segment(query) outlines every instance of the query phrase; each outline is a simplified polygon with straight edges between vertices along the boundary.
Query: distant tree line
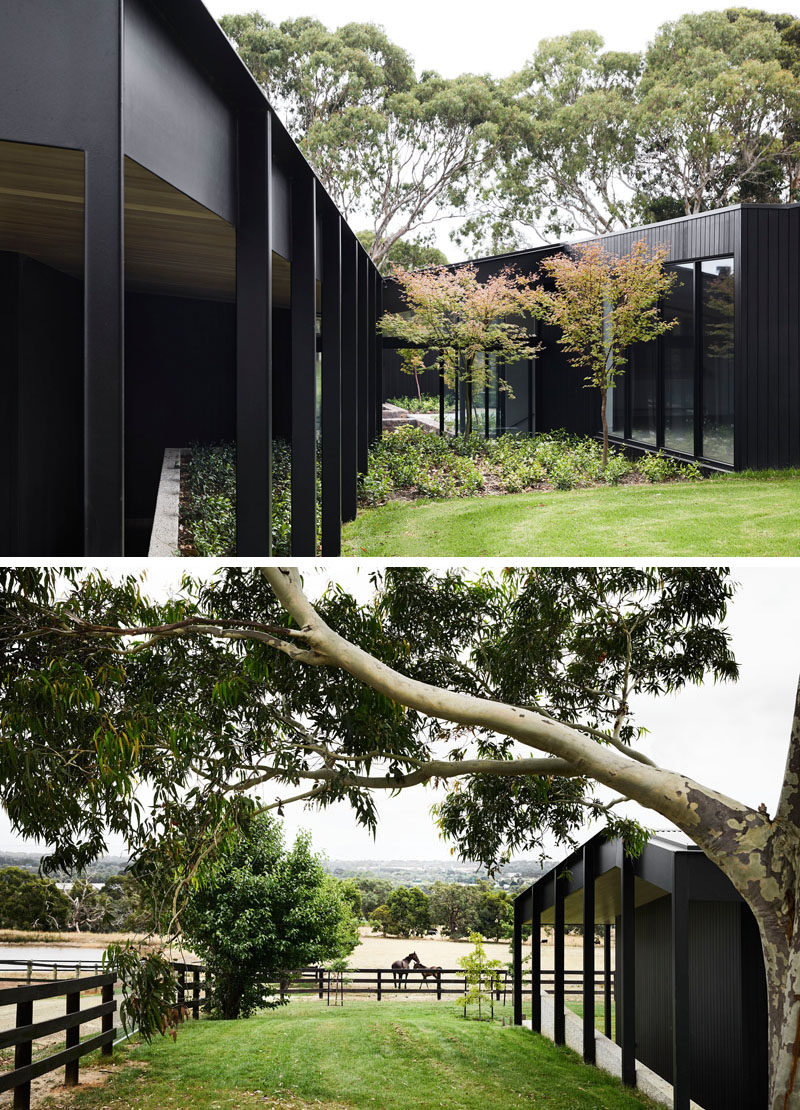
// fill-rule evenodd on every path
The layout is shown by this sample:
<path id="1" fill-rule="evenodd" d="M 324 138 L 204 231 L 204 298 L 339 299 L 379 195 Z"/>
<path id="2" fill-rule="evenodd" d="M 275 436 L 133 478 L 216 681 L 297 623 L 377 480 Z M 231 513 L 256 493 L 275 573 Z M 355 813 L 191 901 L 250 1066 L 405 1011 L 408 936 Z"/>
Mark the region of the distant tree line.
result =
<path id="1" fill-rule="evenodd" d="M 535 240 L 577 233 L 597 234 L 743 201 L 795 201 L 800 195 L 800 19 L 746 7 L 686 14 L 661 26 L 650 43 L 640 52 L 608 51 L 596 31 L 583 30 L 539 42 L 523 69 L 504 78 L 470 75 L 445 78 L 434 72 L 416 73 L 412 57 L 375 25 L 351 23 L 332 31 L 310 16 L 273 23 L 258 13 L 224 16 L 220 23 L 346 217 L 367 222 L 362 239 L 377 264 L 425 265 L 441 261 L 429 229 L 439 218 L 460 217 L 455 239 L 483 249 L 508 249 Z"/>
<path id="2" fill-rule="evenodd" d="M 90 932 L 141 932 L 150 930 L 153 917 L 145 889 L 133 876 L 113 875 L 99 888 L 83 878 L 76 880 L 66 890 L 62 890 L 55 881 L 19 867 L 0 868 L 0 928 L 6 929 Z"/>
<path id="3" fill-rule="evenodd" d="M 386 935 L 420 936 L 437 927 L 444 935 L 454 938 L 465 937 L 477 932 L 488 938 L 498 940 L 511 936 L 513 923 L 513 896 L 506 891 L 495 889 L 486 881 L 474 884 L 434 882 L 428 894 L 419 887 L 396 887 L 389 892 L 386 901 L 376 906 L 368 915 L 374 930 Z"/>

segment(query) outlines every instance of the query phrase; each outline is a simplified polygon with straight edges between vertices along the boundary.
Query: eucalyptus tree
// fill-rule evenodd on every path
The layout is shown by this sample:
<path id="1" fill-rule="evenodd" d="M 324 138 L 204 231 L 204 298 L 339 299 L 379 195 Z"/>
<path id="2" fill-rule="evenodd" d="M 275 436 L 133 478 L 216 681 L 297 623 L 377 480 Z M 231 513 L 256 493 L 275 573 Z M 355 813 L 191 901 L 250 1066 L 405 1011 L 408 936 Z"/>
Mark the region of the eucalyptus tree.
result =
<path id="1" fill-rule="evenodd" d="M 790 176 L 798 158 L 797 121 L 800 114 L 800 84 L 791 68 L 792 54 L 789 41 L 766 13 L 734 9 L 687 14 L 661 27 L 647 50 L 637 92 L 637 189 L 645 196 L 671 196 L 688 215 L 743 199 L 782 200 L 786 194 L 781 166 Z"/>
<path id="2" fill-rule="evenodd" d="M 656 765 L 636 747 L 645 726 L 634 714 L 634 696 L 679 691 L 693 682 L 734 680 L 739 673 L 723 623 L 734 586 L 721 568 L 546 568 L 469 576 L 420 568 L 391 570 L 376 578 L 371 598 L 361 603 L 336 584 L 312 604 L 296 570 L 269 566 L 260 572 L 229 568 L 211 580 L 185 581 L 181 596 L 160 606 L 147 598 L 135 576 L 112 582 L 100 575 L 26 568 L 0 570 L 0 641 L 2 645 L 0 795 L 17 831 L 49 842 L 54 866 L 77 866 L 102 852 L 107 827 L 126 832 L 132 854 L 145 861 L 150 851 L 173 863 L 177 890 L 198 859 L 184 850 L 202 839 L 208 859 L 223 830 L 257 808 L 349 801 L 357 821 L 375 828 L 375 796 L 433 783 L 452 784 L 435 814 L 440 828 L 462 855 L 494 867 L 514 852 L 539 845 L 545 832 L 568 843 L 587 816 L 601 817 L 636 850 L 645 833 L 597 795 L 597 783 L 662 815 L 687 833 L 726 874 L 755 914 L 763 944 L 768 998 L 771 1108 L 798 1107 L 795 1048 L 800 1018 L 800 933 L 795 912 L 800 874 L 800 701 L 792 725 L 785 775 L 775 815 L 732 798 L 683 772 Z M 147 802 L 136 787 L 148 783 Z"/>
<path id="3" fill-rule="evenodd" d="M 493 158 L 497 139 L 498 90 L 496 82 L 485 76 L 467 74 L 448 79 L 428 70 L 417 76 L 410 56 L 374 24 L 351 23 L 331 31 L 317 20 L 305 17 L 274 24 L 258 13 L 224 16 L 220 23 L 345 217 L 369 219 L 370 254 L 380 266 L 397 242 L 453 212 L 452 205 L 462 205 Z"/>
<path id="4" fill-rule="evenodd" d="M 484 180 L 479 199 L 459 229 L 459 235 L 494 250 L 532 238 L 545 239 L 580 233 L 601 234 L 630 226 L 637 128 L 635 94 L 641 63 L 640 54 L 604 51 L 602 37 L 594 31 L 579 31 L 542 41 L 528 63 L 502 83 L 506 106 L 503 117 L 502 154 Z"/>

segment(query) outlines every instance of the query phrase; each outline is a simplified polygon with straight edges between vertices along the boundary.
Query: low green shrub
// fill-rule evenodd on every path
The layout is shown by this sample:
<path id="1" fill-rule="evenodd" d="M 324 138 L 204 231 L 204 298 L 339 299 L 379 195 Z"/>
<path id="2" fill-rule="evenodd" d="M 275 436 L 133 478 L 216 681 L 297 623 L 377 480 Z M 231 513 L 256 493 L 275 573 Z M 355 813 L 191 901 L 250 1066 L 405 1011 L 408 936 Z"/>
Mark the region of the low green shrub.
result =
<path id="1" fill-rule="evenodd" d="M 387 403 L 398 407 L 412 413 L 419 413 L 434 414 L 439 412 L 439 395 L 424 395 L 420 398 L 409 396 L 402 396 L 388 399 Z M 455 405 L 455 396 L 451 394 L 445 394 L 445 409 L 452 409 Z"/>
<path id="2" fill-rule="evenodd" d="M 700 478 L 700 472 L 696 464 L 684 464 L 663 455 L 647 455 L 635 462 L 612 446 L 604 470 L 601 445 L 594 439 L 558 431 L 534 436 L 506 435 L 487 440 L 477 433 L 469 437 L 442 437 L 412 426 L 405 426 L 383 436 L 370 451 L 369 474 L 360 480 L 361 503 L 371 506 L 383 503 L 395 494 L 443 499 L 474 494 L 487 487 L 500 492 L 517 492 L 537 488 L 569 489 L 639 480 L 658 481 Z"/>

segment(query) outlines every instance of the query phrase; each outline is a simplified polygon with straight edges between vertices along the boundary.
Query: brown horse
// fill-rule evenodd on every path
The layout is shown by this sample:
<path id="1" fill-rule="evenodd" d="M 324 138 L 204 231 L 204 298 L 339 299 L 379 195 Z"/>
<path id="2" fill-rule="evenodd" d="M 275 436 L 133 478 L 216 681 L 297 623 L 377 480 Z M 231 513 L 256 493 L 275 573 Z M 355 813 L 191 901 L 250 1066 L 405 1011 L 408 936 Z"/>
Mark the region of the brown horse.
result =
<path id="1" fill-rule="evenodd" d="M 417 953 L 413 952 L 402 960 L 393 961 L 391 967 L 393 978 L 393 982 L 395 989 L 402 989 L 405 979 L 405 988 L 407 991 L 407 981 L 412 961 L 419 964 Z"/>
<path id="2" fill-rule="evenodd" d="M 440 966 L 426 966 L 417 961 L 416 966 L 413 970 L 420 972 L 421 978 L 419 986 L 420 991 L 424 981 L 427 989 L 427 978 L 433 978 L 438 985 L 441 979 L 442 969 Z"/>

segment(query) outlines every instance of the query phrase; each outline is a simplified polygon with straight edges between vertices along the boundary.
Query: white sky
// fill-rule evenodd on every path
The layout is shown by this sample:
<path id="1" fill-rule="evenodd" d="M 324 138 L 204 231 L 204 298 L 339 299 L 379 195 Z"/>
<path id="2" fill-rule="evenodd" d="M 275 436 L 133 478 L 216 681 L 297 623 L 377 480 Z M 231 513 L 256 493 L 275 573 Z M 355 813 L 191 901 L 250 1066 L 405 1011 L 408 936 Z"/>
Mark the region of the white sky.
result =
<path id="1" fill-rule="evenodd" d="M 634 51 L 643 49 L 660 25 L 688 13 L 737 7 L 733 0 L 712 0 L 694 5 L 681 0 L 663 0 L 658 4 L 612 2 L 600 5 L 594 0 L 562 0 L 558 4 L 541 0 L 495 0 L 490 5 L 464 2 L 415 0 L 377 5 L 374 0 L 239 0 L 203 0 L 216 19 L 225 14 L 259 11 L 274 23 L 301 16 L 313 16 L 331 28 L 350 22 L 374 22 L 383 26 L 391 40 L 407 50 L 416 62 L 417 70 L 433 69 L 448 77 L 466 72 L 487 73 L 500 78 L 522 67 L 541 40 L 583 29 L 596 30 L 603 36 L 607 49 Z M 760 0 L 753 7 L 772 12 L 792 11 L 791 0 Z"/>
<path id="2" fill-rule="evenodd" d="M 638 719 L 651 730 L 641 748 L 663 765 L 678 770 L 755 807 L 763 801 L 774 813 L 783 770 L 797 678 L 800 673 L 800 568 L 795 560 L 734 560 L 734 578 L 742 585 L 729 611 L 728 625 L 733 637 L 733 648 L 741 666 L 741 680 L 735 685 L 692 687 L 673 697 L 639 700 Z M 285 814 L 289 836 L 299 827 L 311 828 L 315 846 L 333 858 L 412 859 L 447 859 L 450 847 L 440 840 L 428 811 L 435 793 L 417 788 L 394 798 L 381 798 L 379 831 L 375 841 L 356 825 L 348 807 L 342 805 L 320 813 L 289 806 Z M 309 592 L 332 573 L 363 597 L 368 593 L 368 574 L 375 561 L 309 573 L 316 564 L 305 567 Z M 185 567 L 181 561 L 151 561 L 147 568 L 149 588 L 155 595 L 176 587 Z M 0 847 L 7 849 L 28 847 L 12 835 L 5 815 L 0 812 Z M 627 811 L 642 816 L 651 828 L 664 829 L 665 821 L 630 804 Z M 146 564 L 126 559 L 126 573 Z M 192 574 L 201 573 L 200 561 L 193 561 Z M 121 563 L 105 565 L 105 569 L 121 570 Z M 118 842 L 110 844 L 112 851 L 121 848 Z"/>
<path id="3" fill-rule="evenodd" d="M 499 79 L 519 70 L 534 53 L 540 40 L 590 28 L 600 33 L 608 50 L 642 51 L 661 25 L 688 13 L 748 5 L 731 0 L 712 0 L 694 5 L 683 0 L 663 0 L 659 4 L 615 1 L 601 5 L 594 0 L 562 0 L 558 4 L 541 0 L 494 0 L 490 3 L 414 0 L 378 5 L 372 0 L 203 0 L 214 17 L 258 10 L 274 23 L 302 16 L 313 16 L 332 29 L 350 22 L 380 23 L 392 41 L 409 51 L 419 72 L 430 68 L 449 78 L 466 72 L 487 73 Z M 434 232 L 435 243 L 450 261 L 461 261 L 470 256 L 452 242 L 449 235 L 459 222 L 457 218 L 444 218 L 411 234 Z M 793 11 L 791 0 L 761 0 L 753 7 L 772 12 Z M 356 232 L 370 226 L 370 220 L 354 216 L 350 223 Z"/>

